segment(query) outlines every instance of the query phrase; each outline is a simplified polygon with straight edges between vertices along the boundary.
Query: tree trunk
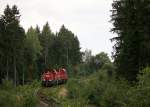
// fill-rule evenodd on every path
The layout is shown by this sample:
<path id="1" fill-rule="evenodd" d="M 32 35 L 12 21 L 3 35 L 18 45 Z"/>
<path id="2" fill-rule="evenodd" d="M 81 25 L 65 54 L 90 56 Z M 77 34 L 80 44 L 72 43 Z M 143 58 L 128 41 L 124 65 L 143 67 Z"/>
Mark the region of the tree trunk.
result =
<path id="1" fill-rule="evenodd" d="M 24 85 L 24 69 L 23 67 L 23 71 L 22 80 L 22 85 Z"/>
<path id="2" fill-rule="evenodd" d="M 16 57 L 14 55 L 14 84 L 15 88 L 17 84 L 17 75 L 16 62 Z"/>
<path id="3" fill-rule="evenodd" d="M 6 76 L 6 80 L 9 80 L 9 64 L 8 57 L 7 55 L 6 67 L 6 74 L 7 72 Z"/>
<path id="4" fill-rule="evenodd" d="M 45 55 L 45 65 L 47 64 L 46 61 L 47 63 L 46 58 L 46 52 Z"/>
<path id="5" fill-rule="evenodd" d="M 46 48 L 45 53 L 45 64 L 47 67 L 47 62 L 48 52 L 48 48 Z"/>

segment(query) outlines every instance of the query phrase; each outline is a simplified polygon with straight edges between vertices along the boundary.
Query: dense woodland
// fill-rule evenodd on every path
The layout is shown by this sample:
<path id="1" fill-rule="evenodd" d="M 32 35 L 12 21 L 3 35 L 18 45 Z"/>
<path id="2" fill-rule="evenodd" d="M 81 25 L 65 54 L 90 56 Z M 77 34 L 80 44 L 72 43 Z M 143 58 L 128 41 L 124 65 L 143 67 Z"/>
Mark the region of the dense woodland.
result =
<path id="1" fill-rule="evenodd" d="M 106 62 L 107 62 L 111 63 L 106 53 L 101 52 L 103 53 L 98 54 L 94 57 L 89 49 L 84 52 L 80 52 L 80 44 L 78 39 L 76 35 L 69 30 L 63 25 L 61 27 L 59 31 L 60 32 L 53 33 L 50 28 L 48 21 L 43 27 L 41 31 L 37 24 L 36 29 L 31 26 L 26 33 L 24 29 L 20 24 L 20 16 L 21 16 L 18 9 L 16 5 L 15 5 L 11 7 L 7 5 L 4 11 L 4 13 L 0 18 L 0 25 L 1 23 L 0 30 L 0 65 L 0 73 L 1 81 L 4 79 L 10 80 L 14 82 L 14 85 L 19 84 L 23 84 L 26 82 L 30 82 L 36 79 L 39 80 L 44 69 L 52 69 L 65 68 L 67 69 L 69 74 L 74 74 L 78 73 L 79 67 L 80 66 L 84 69 L 86 65 L 86 67 L 84 74 L 87 74 L 93 70 L 95 71 Z M 81 65 L 84 61 L 85 64 Z M 81 75 L 84 72 L 80 72 Z M 87 73 L 86 71 L 87 69 L 88 71 Z"/>
<path id="2" fill-rule="evenodd" d="M 149 21 L 150 13 L 150 9 L 149 4 L 150 6 L 150 1 L 148 0 L 114 0 L 113 4 L 112 5 L 113 9 L 111 10 L 112 12 L 111 20 L 113 24 L 114 28 L 113 27 L 112 32 L 117 33 L 117 37 L 115 37 L 111 40 L 115 42 L 113 55 L 114 59 L 114 62 L 117 68 L 118 74 L 120 76 L 124 77 L 130 81 L 132 81 L 136 80 L 137 75 L 139 72 L 141 70 L 146 67 L 150 66 L 150 25 Z"/>
<path id="3" fill-rule="evenodd" d="M 59 31 L 55 33 L 52 31 L 48 22 L 40 29 L 38 25 L 34 28 L 31 26 L 26 32 L 20 24 L 20 18 L 21 16 L 16 5 L 11 7 L 7 5 L 3 13 L 0 17 L 0 106 L 5 107 L 37 107 L 39 100 L 35 94 L 35 93 L 38 88 L 54 107 L 150 107 L 150 25 L 149 21 L 150 15 L 150 0 L 114 0 L 112 4 L 111 18 L 110 22 L 114 25 L 110 32 L 117 34 L 116 36 L 109 39 L 114 43 L 112 55 L 113 63 L 105 52 L 101 52 L 96 55 L 92 55 L 92 51 L 87 49 L 83 52 L 81 52 L 80 42 L 75 34 L 64 26 L 63 24 Z M 62 67 L 67 69 L 69 77 L 67 84 L 48 88 L 42 88 L 40 80 L 43 69 L 63 68 Z M 63 91 L 65 94 L 61 95 L 59 94 Z"/>
<path id="4" fill-rule="evenodd" d="M 70 66 L 75 66 L 79 63 L 81 62 L 81 57 L 80 46 L 78 38 L 70 31 L 63 25 L 62 26 L 59 31 L 60 32 L 54 33 L 52 32 L 48 23 L 48 22 L 44 25 L 42 30 L 42 32 L 38 26 L 36 28 L 30 27 L 26 33 L 24 29 L 20 24 L 20 14 L 18 9 L 15 5 L 11 7 L 7 5 L 7 6 L 4 11 L 4 13 L 0 18 L 0 50 L 0 66 L 1 80 L 5 78 L 11 80 L 13 80 L 15 84 L 19 84 L 21 81 L 24 85 L 24 81 L 36 79 L 40 79 L 40 76 L 43 70 L 47 68 L 54 68 L 63 67 L 67 68 L 70 64 Z"/>

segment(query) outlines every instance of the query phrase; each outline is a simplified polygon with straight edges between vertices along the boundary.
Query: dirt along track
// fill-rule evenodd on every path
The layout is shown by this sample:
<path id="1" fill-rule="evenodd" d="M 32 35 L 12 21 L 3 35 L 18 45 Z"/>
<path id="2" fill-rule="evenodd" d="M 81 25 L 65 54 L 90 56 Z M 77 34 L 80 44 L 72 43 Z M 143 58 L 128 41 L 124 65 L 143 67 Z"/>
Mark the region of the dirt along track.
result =
<path id="1" fill-rule="evenodd" d="M 38 100 L 38 102 L 37 107 L 58 107 L 58 105 L 61 105 L 61 102 L 58 101 L 54 98 L 53 97 L 51 98 L 49 97 L 48 99 L 48 96 L 44 94 L 44 90 L 47 89 L 50 91 L 54 90 L 50 87 L 39 87 L 39 88 L 35 90 L 35 95 L 37 96 Z M 68 91 L 66 87 L 64 86 L 66 85 L 59 85 L 61 86 L 56 86 L 58 89 L 58 94 L 57 94 L 59 98 L 64 98 L 68 96 Z M 81 79 L 71 79 L 71 80 L 80 82 L 89 82 L 91 80 L 95 80 L 95 77 L 94 79 L 92 78 L 88 79 L 84 79 L 81 81 L 79 80 Z M 94 105 L 89 105 L 89 104 L 84 107 L 98 107 Z"/>
<path id="2" fill-rule="evenodd" d="M 48 97 L 42 92 L 42 88 L 40 88 L 36 90 L 36 95 L 38 99 L 39 103 L 38 101 L 37 107 L 55 107 L 56 103 L 53 99 L 48 99 Z"/>

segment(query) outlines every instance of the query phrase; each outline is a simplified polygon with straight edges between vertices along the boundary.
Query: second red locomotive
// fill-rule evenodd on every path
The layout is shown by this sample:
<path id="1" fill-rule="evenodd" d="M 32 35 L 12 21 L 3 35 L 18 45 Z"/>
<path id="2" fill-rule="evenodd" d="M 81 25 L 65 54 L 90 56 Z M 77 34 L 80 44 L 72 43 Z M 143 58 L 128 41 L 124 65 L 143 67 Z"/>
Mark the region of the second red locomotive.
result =
<path id="1" fill-rule="evenodd" d="M 52 70 L 48 70 L 50 69 L 45 70 L 42 76 L 42 85 L 45 86 L 50 86 L 60 84 L 66 83 L 68 79 L 67 73 L 66 69 L 62 68 L 63 69 L 54 70 L 56 69 Z"/>

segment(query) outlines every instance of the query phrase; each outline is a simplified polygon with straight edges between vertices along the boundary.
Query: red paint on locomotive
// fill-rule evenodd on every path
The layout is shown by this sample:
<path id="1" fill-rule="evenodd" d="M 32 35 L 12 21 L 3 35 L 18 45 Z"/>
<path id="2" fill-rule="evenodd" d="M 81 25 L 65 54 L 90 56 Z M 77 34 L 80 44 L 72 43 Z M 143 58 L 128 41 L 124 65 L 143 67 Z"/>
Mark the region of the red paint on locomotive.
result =
<path id="1" fill-rule="evenodd" d="M 45 86 L 50 86 L 60 84 L 66 83 L 68 79 L 68 78 L 67 74 L 66 69 L 61 69 L 57 70 L 53 69 L 55 70 L 47 70 L 49 69 L 45 70 L 42 76 L 42 85 Z"/>

